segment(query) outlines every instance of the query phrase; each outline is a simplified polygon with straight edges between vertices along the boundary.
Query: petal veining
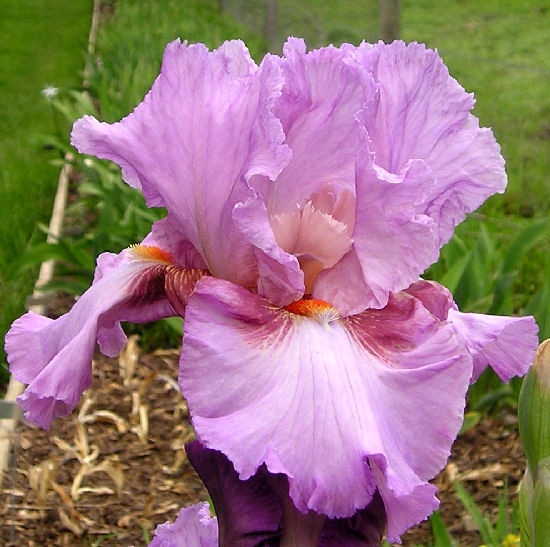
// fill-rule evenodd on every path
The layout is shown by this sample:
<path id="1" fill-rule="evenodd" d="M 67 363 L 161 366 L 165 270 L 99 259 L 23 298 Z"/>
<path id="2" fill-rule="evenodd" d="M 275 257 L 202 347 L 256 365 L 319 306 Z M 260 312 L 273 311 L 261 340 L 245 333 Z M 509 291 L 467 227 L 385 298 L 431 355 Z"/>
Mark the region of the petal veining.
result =
<path id="1" fill-rule="evenodd" d="M 443 467 L 462 420 L 465 393 L 472 370 L 471 356 L 448 323 L 438 321 L 417 299 L 404 293 L 394 298 L 386 308 L 324 325 L 309 317 L 296 317 L 269 304 L 266 300 L 232 284 L 212 278 L 200 280 L 188 304 L 179 379 L 183 393 L 187 397 L 197 435 L 206 446 L 225 452 L 242 479 L 252 476 L 263 463 L 271 473 L 284 473 L 288 477 L 291 497 L 300 511 L 314 510 L 335 517 L 348 517 L 369 503 L 381 480 L 385 497 L 403 512 L 408 508 L 418 521 L 427 516 L 437 504 L 433 488 L 425 483 Z M 390 530 L 393 537 L 403 532 L 406 517 L 391 520 L 398 523 Z M 383 477 L 377 479 L 367 460 L 375 458 Z M 421 508 L 412 512 L 413 505 Z"/>
<path id="2" fill-rule="evenodd" d="M 272 113 L 275 100 L 281 93 L 283 78 L 278 63 L 267 57 L 259 68 L 253 63 L 244 44 L 239 41 L 229 42 L 211 52 L 202 44 L 189 45 L 175 41 L 167 45 L 160 74 L 144 100 L 129 116 L 114 124 L 101 123 L 87 115 L 76 122 L 72 134 L 72 143 L 82 152 L 109 159 L 121 165 L 125 182 L 142 190 L 148 205 L 166 207 L 186 239 L 195 247 L 213 274 L 248 287 L 256 286 L 257 277 L 251 247 L 234 225 L 232 211 L 236 204 L 246 200 L 251 192 L 246 180 L 255 175 L 274 179 L 289 160 L 290 152 L 283 143 L 284 137 L 280 122 Z"/>
<path id="3" fill-rule="evenodd" d="M 475 382 L 488 365 L 495 371 L 502 381 L 507 382 L 514 376 L 523 376 L 532 364 L 538 343 L 538 328 L 533 316 L 512 317 L 460 312 L 454 302 L 448 289 L 435 282 L 421 280 L 410 286 L 406 292 L 421 300 L 426 308 L 439 319 L 449 321 L 457 333 L 464 341 L 473 358 L 473 370 L 471 383 Z"/>
<path id="4" fill-rule="evenodd" d="M 474 359 L 474 368 L 471 382 L 475 382 L 481 373 L 490 365 L 503 382 L 507 382 L 514 376 L 522 376 L 526 374 L 533 361 L 538 342 L 538 328 L 533 316 L 519 317 L 510 317 L 496 316 L 472 313 L 463 313 L 450 308 L 448 318 L 456 330 L 465 340 Z"/>
<path id="5" fill-rule="evenodd" d="M 369 74 L 373 75 L 379 90 L 377 101 L 365 110 L 362 120 L 367 130 L 376 163 L 391 173 L 398 174 L 410 160 L 419 159 L 424 161 L 432 171 L 434 178 L 432 192 L 418 208 L 418 212 L 426 214 L 434 220 L 438 230 L 438 247 L 450 239 L 455 225 L 464 220 L 466 213 L 473 211 L 494 193 L 504 191 L 507 180 L 500 149 L 490 129 L 480 128 L 477 118 L 470 114 L 474 104 L 473 94 L 468 94 L 452 76 L 437 53 L 421 44 L 397 42 L 387 45 L 381 45 L 374 65 L 370 56 L 359 61 Z"/>
<path id="6" fill-rule="evenodd" d="M 275 184 L 262 184 L 262 192 L 270 215 L 292 210 L 296 203 L 303 205 L 313 193 L 318 191 L 327 184 L 332 184 L 337 191 L 353 189 L 354 164 L 360 147 L 361 133 L 355 114 L 375 91 L 372 78 L 364 74 L 348 61 L 348 51 L 344 48 L 327 47 L 307 52 L 305 44 L 302 40 L 290 38 L 283 48 L 284 57 L 280 62 L 285 80 L 281 96 L 277 99 L 274 112 L 281 121 L 286 138 L 285 142 L 292 151 L 292 159 L 278 177 Z"/>

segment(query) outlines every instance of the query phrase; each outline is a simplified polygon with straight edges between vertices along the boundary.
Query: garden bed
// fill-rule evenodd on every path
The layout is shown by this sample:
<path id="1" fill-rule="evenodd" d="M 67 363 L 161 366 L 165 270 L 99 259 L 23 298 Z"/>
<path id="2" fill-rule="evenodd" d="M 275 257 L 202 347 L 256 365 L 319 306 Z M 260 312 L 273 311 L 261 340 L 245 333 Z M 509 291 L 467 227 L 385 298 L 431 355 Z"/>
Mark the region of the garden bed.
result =
<path id="1" fill-rule="evenodd" d="M 21 421 L 16 433 L 13 462 L 4 478 L 0 501 L 0 517 L 3 523 L 0 534 L 0 543 L 5 546 L 42 545 L 90 545 L 115 546 L 145 545 L 157 524 L 174 519 L 181 507 L 206 499 L 207 494 L 186 459 L 183 446 L 193 435 L 186 406 L 176 385 L 178 350 L 161 350 L 142 356 L 133 338 L 119 359 L 108 359 L 98 354 L 94 364 L 93 385 L 71 417 L 54 422 L 49 433 Z M 504 414 L 496 418 L 487 418 L 457 440 L 448 466 L 436 479 L 442 504 L 440 511 L 447 528 L 461 547 L 478 546 L 481 542 L 473 521 L 455 495 L 453 483 L 458 479 L 473 496 L 482 511 L 495 517 L 499 496 L 507 479 L 510 497 L 517 499 L 517 486 L 525 467 L 514 415 Z M 428 524 L 424 523 L 403 537 L 403 545 L 429 544 L 432 540 Z"/>

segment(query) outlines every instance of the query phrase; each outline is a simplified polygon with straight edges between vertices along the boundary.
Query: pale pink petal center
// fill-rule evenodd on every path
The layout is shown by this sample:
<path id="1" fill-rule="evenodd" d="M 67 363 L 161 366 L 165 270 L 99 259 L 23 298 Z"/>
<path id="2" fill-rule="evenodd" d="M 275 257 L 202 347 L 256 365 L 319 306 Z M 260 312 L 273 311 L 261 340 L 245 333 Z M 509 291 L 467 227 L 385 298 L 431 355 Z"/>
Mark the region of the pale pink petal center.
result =
<path id="1" fill-rule="evenodd" d="M 301 207 L 297 206 L 294 210 L 272 215 L 269 220 L 277 243 L 285 252 L 296 256 L 304 273 L 306 294 L 311 294 L 313 285 L 318 275 L 322 270 L 333 267 L 351 248 L 353 243 L 351 236 L 355 219 L 355 200 L 353 194 L 348 191 L 342 192 L 340 196 L 336 197 L 331 186 L 327 185 L 319 192 L 314 194 L 310 200 Z"/>

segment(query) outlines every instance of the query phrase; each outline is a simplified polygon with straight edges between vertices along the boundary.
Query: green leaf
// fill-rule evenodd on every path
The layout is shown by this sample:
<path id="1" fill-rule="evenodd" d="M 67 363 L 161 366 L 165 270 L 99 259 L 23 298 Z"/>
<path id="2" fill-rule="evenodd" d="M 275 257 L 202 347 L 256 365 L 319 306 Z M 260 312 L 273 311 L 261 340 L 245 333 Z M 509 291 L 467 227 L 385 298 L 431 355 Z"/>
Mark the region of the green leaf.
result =
<path id="1" fill-rule="evenodd" d="M 459 482 L 455 481 L 454 483 L 457 495 L 463 505 L 473 519 L 481 536 L 484 543 L 492 546 L 493 542 L 494 531 L 492 526 L 487 517 L 482 514 L 479 508 L 474 500 Z"/>
<path id="2" fill-rule="evenodd" d="M 471 259 L 471 252 L 469 252 L 453 263 L 441 279 L 440 283 L 447 288 L 448 288 L 451 293 L 454 293 L 459 283 L 462 279 L 465 271 Z"/>
<path id="3" fill-rule="evenodd" d="M 536 476 L 535 471 L 540 460 L 550 458 L 550 341 L 547 340 L 540 345 L 535 357 L 534 363 L 524 379 L 519 399 L 518 409 L 519 429 L 522 445 L 528 462 L 529 470 L 536 483 Z"/>
<path id="4" fill-rule="evenodd" d="M 531 506 L 532 510 L 533 534 L 533 547 L 548 547 L 550 539 L 550 457 L 539 461 L 537 466 L 534 489 Z"/>
<path id="5" fill-rule="evenodd" d="M 163 322 L 175 332 L 180 335 L 183 335 L 183 319 L 180 317 L 171 317 L 163 319 Z"/>
<path id="6" fill-rule="evenodd" d="M 517 274 L 517 270 L 526 252 L 530 249 L 547 233 L 550 226 L 550 218 L 535 222 L 535 223 L 521 232 L 517 238 L 513 241 L 502 262 L 501 268 L 496 282 L 492 304 L 489 310 L 489 314 L 495 314 L 502 313 L 513 282 Z"/>
<path id="7" fill-rule="evenodd" d="M 487 411 L 500 405 L 507 400 L 511 400 L 512 396 L 512 390 L 509 384 L 501 384 L 501 386 L 495 389 L 492 389 L 480 398 L 475 406 L 474 410 L 480 412 Z"/>
<path id="8" fill-rule="evenodd" d="M 454 547 L 455 545 L 450 534 L 446 528 L 444 523 L 439 513 L 440 512 L 435 512 L 431 515 L 429 520 L 432 534 L 434 541 L 434 547 Z"/>
<path id="9" fill-rule="evenodd" d="M 463 423 L 458 435 L 460 435 L 468 431 L 474 427 L 478 424 L 482 416 L 481 412 L 475 411 L 470 411 L 465 414 Z"/>
<path id="10" fill-rule="evenodd" d="M 519 519 L 520 527 L 521 547 L 531 547 L 532 520 L 531 513 L 531 503 L 534 489 L 532 479 L 528 469 L 527 469 L 522 480 L 519 495 Z"/>
<path id="11" fill-rule="evenodd" d="M 17 259 L 11 265 L 11 274 L 14 278 L 26 270 L 49 260 L 58 260 L 72 262 L 73 258 L 72 254 L 67 250 L 66 246 L 55 243 L 38 243 L 30 247 Z"/>

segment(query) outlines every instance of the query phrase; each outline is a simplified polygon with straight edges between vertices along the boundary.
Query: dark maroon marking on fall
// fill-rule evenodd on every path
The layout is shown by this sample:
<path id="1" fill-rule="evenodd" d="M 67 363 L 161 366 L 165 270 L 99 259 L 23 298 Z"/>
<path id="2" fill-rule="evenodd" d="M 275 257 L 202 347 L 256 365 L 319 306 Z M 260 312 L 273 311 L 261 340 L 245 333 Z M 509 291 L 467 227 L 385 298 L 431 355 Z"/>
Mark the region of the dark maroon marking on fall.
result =
<path id="1" fill-rule="evenodd" d="M 154 264 L 136 274 L 131 283 L 130 296 L 125 300 L 126 305 L 134 307 L 146 306 L 166 298 L 170 303 L 178 315 L 183 316 L 188 299 L 194 288 L 196 282 L 202 277 L 211 274 L 207 269 L 186 269 L 171 265 L 163 264 Z"/>

